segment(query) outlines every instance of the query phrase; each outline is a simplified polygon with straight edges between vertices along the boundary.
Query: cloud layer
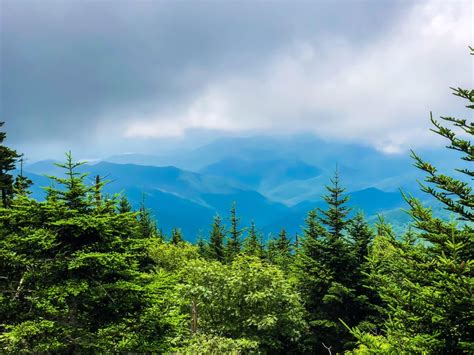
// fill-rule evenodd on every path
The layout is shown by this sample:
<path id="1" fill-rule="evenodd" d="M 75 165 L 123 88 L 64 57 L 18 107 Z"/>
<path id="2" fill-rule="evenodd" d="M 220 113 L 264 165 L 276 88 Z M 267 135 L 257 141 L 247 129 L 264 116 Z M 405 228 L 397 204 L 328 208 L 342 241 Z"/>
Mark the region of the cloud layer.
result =
<path id="1" fill-rule="evenodd" d="M 389 8 L 376 1 L 324 3 L 213 2 L 206 3 L 118 2 L 112 7 L 110 2 L 18 2 L 2 1 L 1 98 L 1 115 L 12 129 L 11 138 L 17 144 L 42 145 L 46 142 L 61 146 L 85 141 L 97 151 L 108 146 L 117 147 L 122 140 L 135 144 L 144 138 L 154 141 L 185 140 L 199 130 L 221 134 L 283 134 L 307 132 L 330 139 L 347 140 L 370 145 L 388 153 L 403 151 L 409 146 L 430 144 L 430 135 L 427 131 L 429 110 L 439 114 L 455 114 L 461 112 L 458 101 L 449 95 L 449 86 L 472 86 L 472 65 L 466 47 L 473 42 L 472 3 L 468 1 L 393 2 Z"/>

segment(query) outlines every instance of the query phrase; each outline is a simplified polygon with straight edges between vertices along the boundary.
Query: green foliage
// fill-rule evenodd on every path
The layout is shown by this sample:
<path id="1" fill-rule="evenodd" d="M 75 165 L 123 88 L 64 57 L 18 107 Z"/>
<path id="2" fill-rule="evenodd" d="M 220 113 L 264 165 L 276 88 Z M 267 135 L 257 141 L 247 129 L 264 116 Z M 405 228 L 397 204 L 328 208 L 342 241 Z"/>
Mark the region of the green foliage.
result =
<path id="1" fill-rule="evenodd" d="M 171 235 L 171 243 L 175 245 L 178 245 L 184 242 L 184 241 L 181 230 L 177 228 L 173 228 Z"/>
<path id="2" fill-rule="evenodd" d="M 259 259 L 245 256 L 239 256 L 230 264 L 222 264 L 218 262 L 198 260 L 191 261 L 183 271 L 183 284 L 181 288 L 181 292 L 188 305 L 195 304 L 197 316 L 197 333 L 212 334 L 227 338 L 252 340 L 257 343 L 260 351 L 295 349 L 305 330 L 305 324 L 303 320 L 303 309 L 301 305 L 299 296 L 280 269 Z"/>
<path id="3" fill-rule="evenodd" d="M 58 165 L 66 169 L 66 178 L 54 177 L 54 181 L 64 186 L 62 190 L 51 188 L 48 200 L 40 203 L 21 195 L 12 200 L 10 209 L 0 209 L 0 258 L 2 301 L 0 307 L 1 330 L 2 334 L 0 339 L 2 350 L 10 352 L 28 351 L 37 352 L 51 351 L 66 352 L 116 351 L 162 351 L 170 348 L 166 339 L 176 336 L 179 315 L 166 293 L 174 289 L 170 280 L 162 279 L 159 293 L 154 285 L 156 281 L 145 271 L 151 264 L 147 250 L 153 239 L 145 239 L 140 233 L 140 226 L 134 213 L 116 214 L 113 210 L 102 208 L 107 203 L 101 198 L 98 202 L 97 191 L 85 184 L 85 174 L 79 174 L 75 170 L 80 164 L 74 163 L 69 153 L 66 163 Z"/>
<path id="4" fill-rule="evenodd" d="M 15 167 L 16 160 L 19 156 L 17 152 L 10 148 L 3 145 L 3 143 L 6 137 L 6 133 L 1 131 L 0 132 L 0 190 L 2 206 L 4 207 L 8 207 L 13 196 L 14 189 L 13 188 L 13 175 L 8 172 L 12 171 Z M 0 127 L 4 126 L 4 122 L 0 122 Z"/>
<path id="5" fill-rule="evenodd" d="M 239 228 L 239 223 L 240 219 L 237 215 L 235 201 L 232 205 L 230 213 L 230 228 L 228 232 L 230 237 L 227 239 L 226 250 L 225 249 L 227 260 L 231 261 L 239 254 L 242 246 L 241 237 L 242 232 Z"/>
<path id="6" fill-rule="evenodd" d="M 393 353 L 394 349 L 407 353 L 472 353 L 474 349 L 474 320 L 473 270 L 474 238 L 473 221 L 474 196 L 469 182 L 440 173 L 436 168 L 412 152 L 416 167 L 426 173 L 425 184 L 421 182 L 421 189 L 441 202 L 447 210 L 455 213 L 456 220 L 449 222 L 434 217 L 431 208 L 426 207 L 418 200 L 410 196 L 405 196 L 410 208 L 408 212 L 413 219 L 414 226 L 419 231 L 416 239 L 411 232 L 402 240 L 397 240 L 390 231 L 382 227 L 369 256 L 369 274 L 373 287 L 385 304 L 386 321 L 384 325 L 382 334 L 375 336 L 357 329 L 352 330 L 358 340 L 359 346 L 356 352 L 378 351 L 383 348 L 385 353 Z M 446 127 L 431 118 L 435 132 L 449 140 L 448 148 L 462 153 L 461 160 L 470 162 L 474 161 L 474 150 L 469 139 L 474 133 L 474 124 L 462 119 L 442 117 L 445 122 L 454 125 L 457 130 Z M 474 90 L 454 89 L 454 94 L 468 101 L 467 108 L 474 109 Z M 467 168 L 461 168 L 456 170 L 468 179 L 472 179 L 473 171 Z"/>
<path id="7" fill-rule="evenodd" d="M 226 338 L 214 335 L 202 334 L 197 334 L 192 336 L 184 347 L 178 349 L 178 353 L 189 354 L 213 354 L 217 355 L 224 354 L 230 354 L 235 355 L 254 352 L 257 352 L 258 348 L 258 342 L 256 341 L 243 338 L 239 339 Z"/>
<path id="8" fill-rule="evenodd" d="M 365 260 L 373 235 L 363 217 L 359 214 L 352 222 L 346 219 L 348 210 L 344 204 L 348 201 L 348 196 L 341 196 L 344 190 L 340 185 L 337 170 L 331 186 L 327 187 L 329 194 L 324 198 L 328 205 L 327 210 L 318 209 L 324 216 L 320 217 L 315 210 L 309 212 L 306 221 L 300 246 L 297 251 L 294 267 L 294 272 L 308 315 L 308 319 L 313 335 L 306 340 L 314 352 L 324 352 L 328 346 L 334 351 L 339 352 L 352 346 L 352 336 L 340 321 L 342 320 L 353 326 L 362 323 L 367 327 L 373 327 L 372 320 L 377 318 L 377 307 L 372 303 L 377 301 L 374 295 L 366 290 L 367 279 L 363 276 Z"/>
<path id="9" fill-rule="evenodd" d="M 294 259 L 293 254 L 293 250 L 291 241 L 287 237 L 285 229 L 282 229 L 279 234 L 278 237 L 269 241 L 268 250 L 268 257 L 271 262 L 279 266 L 285 273 L 289 272 Z"/>
<path id="10" fill-rule="evenodd" d="M 332 237 L 337 238 L 341 236 L 346 226 L 346 218 L 350 211 L 346 205 L 345 205 L 349 199 L 350 196 L 344 195 L 345 188 L 342 188 L 340 184 L 340 180 L 337 168 L 331 181 L 331 185 L 326 187 L 328 194 L 323 197 L 328 206 L 327 210 L 319 209 L 317 210 L 323 215 L 318 218 L 322 224 L 328 227 L 328 231 Z"/>
<path id="11" fill-rule="evenodd" d="M 84 163 L 76 163 L 68 152 L 65 164 L 57 164 L 66 173 L 51 178 L 46 200 L 39 202 L 29 197 L 30 182 L 23 174 L 21 157 L 19 174 L 15 181 L 9 172 L 14 169 L 18 153 L 2 145 L 6 135 L 0 131 L 0 342 L 1 351 L 11 353 L 204 353 L 208 354 L 275 353 L 340 353 L 344 351 L 360 354 L 474 353 L 473 255 L 474 251 L 474 198 L 471 184 L 474 174 L 469 165 L 474 159 L 474 149 L 469 139 L 474 132 L 474 124 L 463 119 L 441 117 L 448 127 L 432 118 L 433 132 L 449 140 L 448 148 L 461 154 L 462 165 L 453 176 L 446 175 L 412 151 L 415 166 L 427 174 L 420 189 L 438 200 L 454 217 L 450 222 L 434 216 L 433 210 L 411 196 L 405 196 L 414 226 L 400 236 L 380 217 L 374 232 L 361 213 L 349 220 L 348 198 L 340 184 L 337 170 L 324 198 L 328 208 L 309 211 L 301 235 L 292 244 L 284 229 L 265 246 L 253 222 L 243 242 L 235 204 L 231 208 L 229 232 L 219 216 L 215 216 L 208 242 L 199 236 L 196 246 L 186 242 L 179 228 L 172 229 L 170 241 L 166 243 L 144 201 L 136 213 L 124 195 L 103 195 L 102 190 L 107 181 L 96 175 L 93 185 L 85 183 L 87 175 L 76 170 Z M 467 101 L 466 109 L 474 110 L 474 91 L 456 88 L 453 94 Z"/>
<path id="12" fill-rule="evenodd" d="M 246 237 L 243 244 L 243 252 L 247 255 L 258 257 L 263 257 L 264 252 L 262 243 L 261 242 L 261 238 L 258 233 L 254 222 L 252 221 L 251 225 L 249 229 Z"/>
<path id="13" fill-rule="evenodd" d="M 117 209 L 118 213 L 127 213 L 132 211 L 132 207 L 129 201 L 126 196 L 122 194 L 120 197 L 119 203 Z"/>
<path id="14" fill-rule="evenodd" d="M 210 259 L 212 259 L 220 261 L 224 261 L 225 257 L 224 241 L 225 233 L 225 226 L 222 225 L 222 221 L 219 215 L 215 215 L 209 240 L 209 244 L 208 248 L 207 255 Z"/>

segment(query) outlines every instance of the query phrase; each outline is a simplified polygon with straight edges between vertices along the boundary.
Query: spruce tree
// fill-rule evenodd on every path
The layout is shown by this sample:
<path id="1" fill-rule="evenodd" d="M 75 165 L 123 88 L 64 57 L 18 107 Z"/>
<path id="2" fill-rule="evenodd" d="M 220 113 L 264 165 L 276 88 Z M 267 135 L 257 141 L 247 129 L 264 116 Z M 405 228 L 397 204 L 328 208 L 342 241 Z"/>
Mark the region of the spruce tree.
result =
<path id="1" fill-rule="evenodd" d="M 153 218 L 149 209 L 145 205 L 145 200 L 143 196 L 140 206 L 138 214 L 138 218 L 140 227 L 141 234 L 144 238 L 148 238 L 155 237 L 158 235 L 156 222 Z"/>
<path id="2" fill-rule="evenodd" d="M 219 215 L 215 215 L 213 223 L 209 240 L 208 253 L 210 258 L 216 260 L 220 261 L 224 261 L 225 255 L 224 244 L 225 230 L 225 226 L 222 225 L 222 221 Z"/>
<path id="3" fill-rule="evenodd" d="M 94 190 L 94 186 L 87 186 L 84 181 L 88 174 L 79 172 L 78 168 L 84 165 L 86 162 L 74 162 L 71 152 L 66 152 L 66 161 L 63 163 L 54 163 L 58 167 L 63 168 L 65 172 L 64 176 L 48 176 L 52 181 L 64 187 L 64 189 L 59 189 L 54 192 L 65 203 L 68 208 L 81 212 L 87 212 L 91 205 L 88 202 L 88 194 Z"/>
<path id="4" fill-rule="evenodd" d="M 348 200 L 348 196 L 343 195 L 344 189 L 340 183 L 337 169 L 331 185 L 326 187 L 329 193 L 323 197 L 328 206 L 326 210 L 318 209 L 320 215 L 315 211 L 310 211 L 307 218 L 301 245 L 298 249 L 295 264 L 299 280 L 299 286 L 305 300 L 313 335 L 309 340 L 314 351 L 319 352 L 325 351 L 326 346 L 337 352 L 342 351 L 349 346 L 351 336 L 340 320 L 355 325 L 356 319 L 351 315 L 357 302 L 353 281 L 354 272 L 356 268 L 354 254 L 344 234 L 348 224 L 347 216 L 349 211 L 345 204 Z"/>
<path id="5" fill-rule="evenodd" d="M 447 210 L 453 213 L 452 221 L 447 221 L 434 216 L 431 208 L 426 206 L 419 200 L 411 196 L 405 196 L 410 208 L 408 212 L 411 216 L 417 233 L 401 240 L 396 239 L 390 230 L 378 229 L 385 233 L 375 239 L 373 250 L 369 255 L 370 276 L 373 286 L 386 305 L 385 311 L 387 319 L 379 336 L 356 329 L 352 329 L 359 342 L 359 352 L 385 352 L 453 354 L 474 352 L 473 320 L 474 316 L 473 272 L 474 262 L 474 195 L 472 189 L 472 180 L 474 173 L 470 165 L 474 159 L 474 149 L 471 138 L 474 133 L 474 123 L 467 120 L 451 117 L 441 117 L 442 123 L 431 117 L 433 132 L 448 140 L 447 148 L 461 154 L 461 165 L 456 171 L 456 175 L 442 173 L 433 165 L 412 152 L 416 167 L 426 174 L 425 182 L 420 183 L 421 190 L 430 195 Z M 453 94 L 464 99 L 471 118 L 474 107 L 474 90 L 455 88 Z"/>
<path id="6" fill-rule="evenodd" d="M 117 209 L 118 213 L 127 213 L 132 211 L 132 207 L 130 203 L 125 194 L 121 194 L 119 202 L 118 207 Z"/>
<path id="7" fill-rule="evenodd" d="M 282 229 L 276 238 L 271 239 L 268 244 L 268 257 L 270 261 L 279 266 L 283 271 L 288 272 L 291 266 L 293 261 L 292 248 L 292 244 L 290 239 L 288 239 L 287 234 L 285 229 Z"/>
<path id="8" fill-rule="evenodd" d="M 263 247 L 261 243 L 259 234 L 257 231 L 254 220 L 252 221 L 246 237 L 243 244 L 243 252 L 248 255 L 259 257 L 263 257 Z"/>
<path id="9" fill-rule="evenodd" d="M 365 259 L 368 255 L 369 247 L 372 242 L 374 238 L 374 234 L 371 228 L 365 219 L 363 213 L 359 212 L 350 222 L 347 227 L 348 234 L 350 238 L 353 245 L 357 265 L 362 265 L 365 261 Z"/>
<path id="10" fill-rule="evenodd" d="M 169 337 L 176 337 L 180 317 L 173 315 L 173 301 L 167 301 L 170 297 L 171 278 L 158 274 L 152 284 L 150 275 L 144 271 L 152 267 L 147 247 L 151 241 L 143 239 L 140 233 L 139 224 L 134 213 L 117 214 L 96 204 L 97 191 L 85 182 L 86 175 L 75 171 L 80 165 L 73 161 L 71 154 L 67 154 L 67 162 L 59 165 L 66 169 L 66 177 L 53 177 L 59 188 L 49 187 L 49 198 L 43 202 L 38 202 L 26 196 L 19 196 L 12 200 L 11 208 L 0 208 L 0 290 L 0 312 L 1 326 L 0 347 L 4 352 L 19 353 L 26 352 L 43 353 L 148 352 L 166 352 L 170 350 Z"/>
<path id="11" fill-rule="evenodd" d="M 171 243 L 175 245 L 178 245 L 184 242 L 184 241 L 181 230 L 178 228 L 174 228 L 172 229 L 171 238 Z"/>
<path id="12" fill-rule="evenodd" d="M 308 316 L 308 323 L 311 329 L 311 335 L 307 340 L 308 345 L 314 350 L 321 346 L 321 342 L 320 335 L 321 327 L 324 323 L 324 319 L 321 319 L 321 313 L 320 309 L 323 302 L 323 298 L 328 289 L 333 276 L 330 269 L 324 264 L 323 255 L 325 251 L 324 239 L 327 232 L 321 225 L 318 220 L 316 210 L 311 210 L 307 216 L 303 230 L 303 235 L 299 242 L 299 245 L 296 251 L 295 268 L 295 275 L 298 280 L 298 288 L 303 300 Z M 328 329 L 322 331 L 327 333 Z"/>
<path id="13" fill-rule="evenodd" d="M 347 224 L 347 217 L 350 211 L 346 204 L 349 199 L 349 195 L 344 195 L 345 188 L 341 187 L 338 169 L 336 168 L 333 179 L 330 179 L 331 185 L 325 187 L 329 194 L 323 196 L 323 198 L 326 202 L 328 206 L 327 211 L 319 208 L 318 210 L 321 214 L 319 219 L 323 225 L 327 226 L 328 229 L 331 236 L 337 238 L 341 237 L 344 230 Z"/>
<path id="14" fill-rule="evenodd" d="M 9 206 L 14 192 L 13 185 L 13 175 L 9 173 L 15 169 L 15 164 L 16 160 L 19 156 L 16 151 L 4 145 L 3 143 L 6 137 L 6 133 L 0 130 L 0 190 L 2 206 L 7 207 Z M 0 122 L 0 129 L 4 124 L 4 122 Z"/>
<path id="15" fill-rule="evenodd" d="M 228 232 L 229 233 L 229 237 L 227 241 L 226 250 L 227 258 L 230 262 L 234 257 L 240 253 L 241 245 L 242 244 L 240 239 L 242 232 L 239 228 L 240 219 L 237 215 L 236 208 L 236 204 L 235 201 L 232 205 L 230 212 L 230 228 Z"/>
<path id="16" fill-rule="evenodd" d="M 13 186 L 14 194 L 25 196 L 29 195 L 30 194 L 29 187 L 33 184 L 32 180 L 23 174 L 23 164 L 24 162 L 23 155 L 22 153 L 19 157 L 18 162 L 20 166 L 20 171 L 16 178 L 15 179 Z"/>
<path id="17" fill-rule="evenodd" d="M 200 233 L 197 238 L 197 240 L 196 244 L 198 248 L 199 255 L 204 257 L 207 255 L 207 251 L 208 245 Z"/>

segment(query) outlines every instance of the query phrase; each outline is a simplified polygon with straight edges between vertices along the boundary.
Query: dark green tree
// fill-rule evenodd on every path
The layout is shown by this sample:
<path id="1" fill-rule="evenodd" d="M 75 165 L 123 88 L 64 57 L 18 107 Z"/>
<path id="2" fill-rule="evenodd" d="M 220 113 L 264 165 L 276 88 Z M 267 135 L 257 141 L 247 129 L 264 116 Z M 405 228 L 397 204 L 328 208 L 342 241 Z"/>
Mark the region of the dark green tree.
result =
<path id="1" fill-rule="evenodd" d="M 175 245 L 178 245 L 184 242 L 184 241 L 181 230 L 178 228 L 173 228 L 171 234 L 171 243 Z"/>
<path id="2" fill-rule="evenodd" d="M 153 218 L 149 209 L 145 205 L 145 201 L 143 196 L 138 213 L 138 219 L 140 227 L 141 235 L 145 238 L 157 237 L 161 233 L 158 233 L 157 228 L 156 222 Z"/>
<path id="3" fill-rule="evenodd" d="M 271 239 L 268 244 L 268 256 L 269 260 L 280 267 L 283 271 L 288 272 L 293 262 L 292 245 L 291 240 L 287 236 L 286 230 L 282 229 L 276 238 Z"/>
<path id="4" fill-rule="evenodd" d="M 48 199 L 42 203 L 21 195 L 13 199 L 10 208 L 0 208 L 0 318 L 0 346 L 3 352 L 14 353 L 29 352 L 40 353 L 151 352 L 167 352 L 172 348 L 168 338 L 177 336 L 181 318 L 168 291 L 174 287 L 172 279 L 162 275 L 153 280 L 147 271 L 153 265 L 148 252 L 148 245 L 159 241 L 142 238 L 139 222 L 134 213 L 117 214 L 97 205 L 97 191 L 85 183 L 86 175 L 75 171 L 81 165 L 74 162 L 68 153 L 66 164 L 60 164 L 66 171 L 66 178 L 54 177 L 54 181 L 59 185 L 57 189 L 50 187 Z"/>
<path id="5" fill-rule="evenodd" d="M 16 160 L 19 156 L 16 151 L 4 145 L 3 143 L 6 137 L 6 133 L 0 130 L 0 190 L 2 206 L 8 207 L 13 196 L 14 189 L 13 188 L 13 182 L 14 184 L 13 175 L 9 173 L 15 169 L 15 164 Z M 0 129 L 4 124 L 4 122 L 0 122 Z"/>
<path id="6" fill-rule="evenodd" d="M 263 257 L 264 252 L 262 243 L 261 242 L 261 238 L 256 228 L 254 220 L 252 221 L 246 237 L 243 244 L 243 252 L 248 255 L 253 256 L 259 257 Z"/>
<path id="7" fill-rule="evenodd" d="M 350 222 L 347 227 L 348 236 L 353 244 L 356 261 L 359 266 L 365 262 L 365 258 L 368 256 L 369 248 L 374 238 L 374 233 L 369 225 L 365 219 L 363 213 L 359 212 Z"/>
<path id="8" fill-rule="evenodd" d="M 474 158 L 474 148 L 470 139 L 474 133 L 474 123 L 467 120 L 450 117 L 441 117 L 443 124 L 431 118 L 434 132 L 448 140 L 447 148 L 460 153 L 462 161 L 454 176 L 441 173 L 431 164 L 412 152 L 416 167 L 426 173 L 425 183 L 420 183 L 421 190 L 432 196 L 447 210 L 452 212 L 454 220 L 446 221 L 434 216 L 431 208 L 427 207 L 419 200 L 411 196 L 405 196 L 410 208 L 409 213 L 417 230 L 417 239 L 413 235 L 400 241 L 389 231 L 375 239 L 373 251 L 369 255 L 370 277 L 373 283 L 373 288 L 387 305 L 385 309 L 387 320 L 380 335 L 364 332 L 359 329 L 352 329 L 358 339 L 360 352 L 457 354 L 474 352 L 473 322 L 474 318 L 473 272 L 474 260 L 474 195 L 472 191 L 472 179 L 474 175 L 471 165 Z M 474 90 L 455 88 L 453 94 L 467 101 L 466 107 L 470 110 L 474 109 Z"/>
<path id="9" fill-rule="evenodd" d="M 220 261 L 224 261 L 225 257 L 224 243 L 225 233 L 226 235 L 225 226 L 222 225 L 222 221 L 219 215 L 215 215 L 209 240 L 208 253 L 209 258 Z"/>
<path id="10" fill-rule="evenodd" d="M 327 232 L 321 225 L 318 220 L 316 210 L 311 210 L 308 214 L 306 219 L 302 237 L 299 241 L 299 245 L 296 251 L 296 257 L 294 265 L 295 269 L 294 275 L 298 280 L 298 288 L 303 300 L 308 316 L 308 323 L 311 329 L 311 336 L 307 338 L 307 344 L 310 348 L 315 349 L 322 346 L 320 336 L 320 332 L 327 334 L 331 329 L 321 329 L 326 323 L 325 319 L 321 317 L 321 307 L 323 303 L 323 298 L 328 289 L 333 276 L 330 269 L 325 264 L 323 258 L 326 249 L 324 243 Z"/>
<path id="11" fill-rule="evenodd" d="M 85 164 L 85 162 L 74 162 L 70 151 L 66 155 L 66 159 L 65 163 L 55 163 L 56 166 L 63 168 L 65 172 L 64 176 L 49 176 L 50 179 L 64 188 L 55 190 L 54 193 L 59 199 L 63 201 L 68 208 L 81 212 L 87 212 L 90 208 L 89 197 L 95 186 L 89 186 L 84 183 L 84 181 L 88 174 L 79 172 L 77 169 L 81 166 Z M 51 188 L 47 188 L 48 191 Z"/>
<path id="12" fill-rule="evenodd" d="M 351 335 L 340 320 L 353 325 L 358 324 L 358 318 L 354 309 L 358 302 L 353 280 L 357 266 L 351 244 L 346 238 L 348 222 L 347 216 L 349 211 L 345 204 L 348 200 L 348 196 L 342 195 L 345 189 L 341 187 L 337 170 L 330 186 L 326 187 L 329 193 L 323 197 L 328 206 L 326 210 L 318 209 L 320 216 L 314 210 L 309 212 L 304 230 L 304 234 L 297 255 L 295 262 L 299 284 L 309 316 L 309 322 L 312 332 L 312 336 L 309 340 L 313 351 L 324 352 L 326 347 L 331 347 L 332 351 L 339 352 L 350 346 Z"/>
<path id="13" fill-rule="evenodd" d="M 332 237 L 337 238 L 341 237 L 344 230 L 348 222 L 347 217 L 350 211 L 346 204 L 349 200 L 349 196 L 344 194 L 345 188 L 341 187 L 338 169 L 336 168 L 334 176 L 331 180 L 331 185 L 325 187 L 329 193 L 323 197 L 328 206 L 327 211 L 319 208 L 318 210 L 321 214 L 319 218 L 320 222 L 327 227 L 329 232 Z"/>
<path id="14" fill-rule="evenodd" d="M 120 197 L 118 207 L 117 209 L 118 213 L 127 213 L 132 211 L 132 207 L 130 203 L 125 194 L 122 194 Z"/>
<path id="15" fill-rule="evenodd" d="M 235 256 L 239 254 L 241 249 L 242 244 L 241 240 L 242 230 L 239 229 L 239 225 L 240 219 L 237 215 L 236 208 L 236 204 L 235 201 L 232 205 L 230 212 L 230 228 L 228 232 L 229 236 L 227 240 L 226 249 L 226 254 L 228 261 L 232 260 Z"/>
<path id="16" fill-rule="evenodd" d="M 18 162 L 20 166 L 20 171 L 18 175 L 16 177 L 13 186 L 14 194 L 25 196 L 29 195 L 30 193 L 29 188 L 33 183 L 31 179 L 24 175 L 23 168 L 24 158 L 23 160 L 23 155 L 22 153 L 19 157 Z"/>

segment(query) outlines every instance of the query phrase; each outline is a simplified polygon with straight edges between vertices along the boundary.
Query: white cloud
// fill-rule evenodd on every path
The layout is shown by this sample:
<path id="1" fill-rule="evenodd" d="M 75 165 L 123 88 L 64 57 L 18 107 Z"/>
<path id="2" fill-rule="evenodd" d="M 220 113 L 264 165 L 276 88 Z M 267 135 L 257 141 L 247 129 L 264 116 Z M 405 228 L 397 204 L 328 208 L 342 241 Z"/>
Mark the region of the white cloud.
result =
<path id="1" fill-rule="evenodd" d="M 449 86 L 472 86 L 472 67 L 466 46 L 472 44 L 473 22 L 471 2 L 453 1 L 417 3 L 391 29 L 363 47 L 357 46 L 341 38 L 329 38 L 291 43 L 285 50 L 275 54 L 272 60 L 251 76 L 243 73 L 235 73 L 215 80 L 183 107 L 156 111 L 138 119 L 130 119 L 124 134 L 129 137 L 183 136 L 190 129 L 209 129 L 230 132 L 286 133 L 311 132 L 322 137 L 355 141 L 369 144 L 386 153 L 396 153 L 415 146 L 430 145 L 433 136 L 428 130 L 428 116 L 430 109 L 437 115 L 460 113 L 461 102 L 450 97 Z"/>

